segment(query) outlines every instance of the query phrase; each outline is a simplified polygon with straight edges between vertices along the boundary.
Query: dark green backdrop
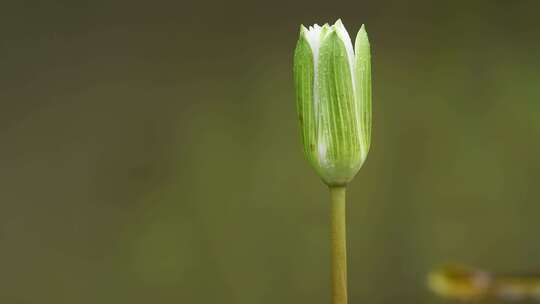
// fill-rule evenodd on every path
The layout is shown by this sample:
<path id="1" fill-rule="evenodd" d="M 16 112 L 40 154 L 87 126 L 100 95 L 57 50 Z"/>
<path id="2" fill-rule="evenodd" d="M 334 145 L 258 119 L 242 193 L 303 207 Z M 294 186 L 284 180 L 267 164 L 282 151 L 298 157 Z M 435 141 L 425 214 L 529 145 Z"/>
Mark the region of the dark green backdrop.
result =
<path id="1" fill-rule="evenodd" d="M 299 24 L 323 23 L 341 17 L 352 34 L 365 22 L 373 45 L 373 143 L 367 163 L 350 186 L 348 207 L 350 303 L 441 303 L 425 288 L 425 274 L 433 267 L 452 260 L 500 271 L 540 269 L 539 221 L 540 175 L 540 26 L 538 22 L 538 1 L 360 1 L 339 2 L 275 1 L 120 2 L 98 1 L 7 1 L 0 3 L 0 302 L 8 304 L 228 303 L 329 303 L 328 192 L 303 157 L 296 119 L 291 65 Z"/>

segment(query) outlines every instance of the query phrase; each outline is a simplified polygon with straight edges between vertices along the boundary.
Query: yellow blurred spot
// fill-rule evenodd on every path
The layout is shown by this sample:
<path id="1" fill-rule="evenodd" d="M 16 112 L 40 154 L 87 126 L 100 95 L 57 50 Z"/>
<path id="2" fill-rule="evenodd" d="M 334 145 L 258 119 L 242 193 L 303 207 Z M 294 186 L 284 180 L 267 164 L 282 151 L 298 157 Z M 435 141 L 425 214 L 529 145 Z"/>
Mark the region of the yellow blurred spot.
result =
<path id="1" fill-rule="evenodd" d="M 428 285 L 431 290 L 437 294 L 444 297 L 466 300 L 478 299 L 484 297 L 488 294 L 489 288 L 492 280 L 489 274 L 485 272 L 471 268 L 459 265 L 447 265 L 431 272 L 428 276 Z"/>

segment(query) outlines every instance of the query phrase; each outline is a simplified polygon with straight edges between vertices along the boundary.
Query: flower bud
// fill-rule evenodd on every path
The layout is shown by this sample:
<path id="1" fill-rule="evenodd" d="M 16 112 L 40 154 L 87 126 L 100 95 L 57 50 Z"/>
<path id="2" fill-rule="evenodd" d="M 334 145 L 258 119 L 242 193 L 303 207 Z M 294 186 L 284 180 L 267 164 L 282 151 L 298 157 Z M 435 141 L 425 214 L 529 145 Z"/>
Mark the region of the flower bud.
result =
<path id="1" fill-rule="evenodd" d="M 340 19 L 333 26 L 326 24 L 321 27 L 316 24 L 308 29 L 302 25 L 300 31 L 300 35 L 294 54 L 294 75 L 298 115 L 300 124 L 305 156 L 325 183 L 332 186 L 346 185 L 356 174 L 362 165 L 369 151 L 371 128 L 371 84 L 370 47 L 365 27 L 362 26 L 357 35 L 354 49 L 348 33 Z"/>

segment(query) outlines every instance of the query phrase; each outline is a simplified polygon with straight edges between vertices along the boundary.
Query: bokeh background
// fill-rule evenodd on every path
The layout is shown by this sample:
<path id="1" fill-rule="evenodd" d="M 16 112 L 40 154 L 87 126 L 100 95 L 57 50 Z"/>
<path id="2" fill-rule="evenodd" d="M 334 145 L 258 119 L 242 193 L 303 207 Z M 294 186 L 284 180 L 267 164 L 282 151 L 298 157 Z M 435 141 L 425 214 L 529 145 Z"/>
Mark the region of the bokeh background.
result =
<path id="1" fill-rule="evenodd" d="M 373 145 L 366 164 L 350 186 L 348 210 L 350 303 L 442 303 L 426 289 L 425 274 L 439 264 L 454 261 L 498 271 L 540 271 L 540 203 L 540 102 L 540 30 L 537 1 L 253 1 L 20 1 L 0 3 L 0 302 L 9 304 L 116 303 L 329 303 L 328 192 L 303 157 L 296 118 L 291 65 L 299 24 L 324 23 L 341 17 L 352 34 L 365 22 L 373 45 Z"/>

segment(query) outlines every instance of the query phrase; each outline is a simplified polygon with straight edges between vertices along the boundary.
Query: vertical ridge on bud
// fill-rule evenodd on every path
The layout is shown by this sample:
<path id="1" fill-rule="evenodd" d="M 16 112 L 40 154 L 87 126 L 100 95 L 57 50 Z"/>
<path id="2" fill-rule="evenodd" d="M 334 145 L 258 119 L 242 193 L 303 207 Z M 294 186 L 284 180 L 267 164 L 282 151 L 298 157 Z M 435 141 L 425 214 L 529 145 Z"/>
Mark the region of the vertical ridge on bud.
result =
<path id="1" fill-rule="evenodd" d="M 371 68 L 370 45 L 365 25 L 362 25 L 357 35 L 355 42 L 355 68 L 357 93 L 358 115 L 361 123 L 359 124 L 362 143 L 362 158 L 365 159 L 369 150 L 371 142 L 372 98 L 371 85 Z"/>
<path id="2" fill-rule="evenodd" d="M 324 169 L 320 173 L 324 181 L 330 184 L 345 184 L 356 172 L 357 168 L 351 168 L 351 164 L 358 162 L 359 143 L 357 134 L 356 115 L 354 111 L 354 93 L 350 66 L 345 44 L 340 38 L 335 30 L 331 30 L 322 41 L 320 52 L 318 78 L 320 83 L 317 87 L 320 91 L 321 107 L 319 114 L 319 143 L 326 145 L 323 153 L 318 153 L 319 166 Z"/>
<path id="3" fill-rule="evenodd" d="M 296 91 L 297 111 L 300 124 L 303 144 L 305 154 L 309 162 L 313 162 L 311 150 L 315 148 L 315 140 L 316 132 L 314 131 L 316 127 L 315 122 L 315 115 L 313 99 L 314 99 L 314 64 L 313 53 L 309 42 L 306 37 L 306 33 L 307 29 L 302 25 L 300 29 L 300 36 L 294 54 L 294 76 Z"/>

